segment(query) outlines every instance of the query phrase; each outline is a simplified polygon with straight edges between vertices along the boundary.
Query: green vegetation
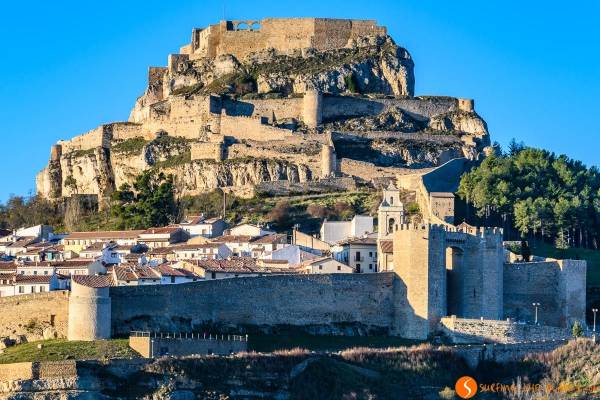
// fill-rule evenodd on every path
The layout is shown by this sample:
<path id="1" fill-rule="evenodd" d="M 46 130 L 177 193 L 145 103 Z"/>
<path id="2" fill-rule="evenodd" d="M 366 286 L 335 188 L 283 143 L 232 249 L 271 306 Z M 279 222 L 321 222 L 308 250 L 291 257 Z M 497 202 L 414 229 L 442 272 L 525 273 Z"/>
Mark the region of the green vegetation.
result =
<path id="1" fill-rule="evenodd" d="M 112 146 L 112 151 L 118 154 L 140 154 L 143 148 L 148 142 L 148 141 L 141 137 L 137 137 L 118 142 Z"/>
<path id="2" fill-rule="evenodd" d="M 380 192 L 362 191 L 350 193 L 335 193 L 281 197 L 266 197 L 260 194 L 251 199 L 243 199 L 230 195 L 226 195 L 226 220 L 231 223 L 240 223 L 245 222 L 256 223 L 260 222 L 273 224 L 276 229 L 282 230 L 291 229 L 296 223 L 303 232 L 314 232 L 318 231 L 322 218 L 326 217 L 331 220 L 345 220 L 350 219 L 356 214 L 375 214 L 380 201 Z M 217 216 L 222 215 L 223 205 L 223 196 L 221 190 L 216 190 L 197 196 L 189 196 L 181 199 L 181 207 L 188 213 L 203 213 L 208 216 Z"/>
<path id="3" fill-rule="evenodd" d="M 111 214 L 116 218 L 116 223 L 119 229 L 143 229 L 143 228 L 164 226 L 175 221 L 177 213 L 177 207 L 174 196 L 173 179 L 172 175 L 166 176 L 161 173 L 157 173 L 153 170 L 147 170 L 137 177 L 132 187 L 128 184 L 123 184 L 120 189 L 114 192 L 112 196 Z"/>
<path id="4" fill-rule="evenodd" d="M 249 350 L 260 352 L 269 352 L 299 348 L 315 351 L 339 351 L 359 347 L 381 348 L 409 346 L 421 343 L 420 341 L 413 340 L 392 336 L 342 336 L 320 335 L 313 335 L 298 333 L 290 334 L 278 334 L 274 335 L 258 334 L 253 334 L 249 335 Z"/>
<path id="5" fill-rule="evenodd" d="M 352 93 L 358 93 L 360 92 L 358 82 L 354 74 L 344 76 L 344 80 L 347 90 Z"/>
<path id="6" fill-rule="evenodd" d="M 514 226 L 523 237 L 528 236 L 555 243 L 558 248 L 579 247 L 598 249 L 600 245 L 600 171 L 595 167 L 587 168 L 580 162 L 541 149 L 527 148 L 513 141 L 506 156 L 500 152 L 485 159 L 479 167 L 464 175 L 461 180 L 458 195 L 469 203 L 473 204 L 479 217 L 494 218 L 509 225 Z"/>
<path id="7" fill-rule="evenodd" d="M 62 222 L 63 212 L 60 204 L 51 202 L 39 196 L 35 195 L 30 197 L 12 196 L 7 200 L 6 204 L 0 204 L 0 229 L 14 229 L 25 226 L 32 226 L 40 224 L 51 225 L 57 227 L 62 226 Z"/>
<path id="8" fill-rule="evenodd" d="M 70 341 L 59 339 L 26 343 L 7 348 L 0 355 L 0 364 L 22 362 L 40 361 L 77 360 L 124 358 L 134 358 L 139 356 L 136 352 L 129 348 L 128 343 L 128 339 L 120 339 L 96 341 L 91 342 L 85 341 Z M 42 345 L 41 349 L 37 348 L 38 344 Z"/>
<path id="9" fill-rule="evenodd" d="M 95 148 L 90 148 L 92 149 L 80 150 L 75 150 L 71 152 L 72 157 L 78 158 L 81 157 L 92 155 L 94 154 Z"/>

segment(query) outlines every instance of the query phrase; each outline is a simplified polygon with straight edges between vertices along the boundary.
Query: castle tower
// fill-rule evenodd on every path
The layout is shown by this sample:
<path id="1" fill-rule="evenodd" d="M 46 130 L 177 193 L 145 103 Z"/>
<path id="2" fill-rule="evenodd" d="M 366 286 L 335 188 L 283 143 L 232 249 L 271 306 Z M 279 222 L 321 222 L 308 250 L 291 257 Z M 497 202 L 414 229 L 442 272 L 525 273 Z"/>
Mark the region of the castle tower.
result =
<path id="1" fill-rule="evenodd" d="M 472 99 L 467 99 L 459 98 L 458 101 L 458 109 L 462 111 L 469 112 L 474 112 L 474 100 Z"/>
<path id="2" fill-rule="evenodd" d="M 332 144 L 322 144 L 321 151 L 321 177 L 326 178 L 330 177 L 335 174 L 336 170 L 337 157 L 336 156 L 335 149 Z"/>
<path id="3" fill-rule="evenodd" d="M 404 205 L 400 199 L 400 191 L 394 184 L 390 184 L 387 189 L 383 189 L 383 198 L 378 210 L 378 238 L 382 239 L 390 236 L 393 232 L 395 225 L 404 224 L 406 223 L 406 215 Z"/>
<path id="4" fill-rule="evenodd" d="M 68 322 L 68 331 L 67 336 L 68 340 L 80 340 L 89 341 L 103 339 L 109 339 L 111 335 L 111 300 L 109 296 L 109 286 L 96 287 L 92 284 L 89 286 L 77 281 L 77 279 L 72 279 L 71 286 L 71 293 L 69 299 Z M 81 276 L 80 279 L 99 278 L 103 278 L 103 276 Z"/>
<path id="5" fill-rule="evenodd" d="M 50 161 L 60 161 L 60 159 L 62 155 L 62 147 L 60 144 L 56 144 L 51 147 Z"/>
<path id="6" fill-rule="evenodd" d="M 317 127 L 321 124 L 322 120 L 322 95 L 320 91 L 314 90 L 308 90 L 304 93 L 303 104 L 303 120 L 306 126 L 313 129 Z"/>
<path id="7" fill-rule="evenodd" d="M 395 308 L 394 331 L 405 338 L 424 339 L 432 332 L 436 330 L 440 318 L 446 315 L 446 280 L 444 264 L 445 260 L 445 230 L 439 226 L 426 224 L 422 225 L 406 225 L 399 225 L 397 230 L 393 234 L 394 270 L 397 280 L 394 286 Z"/>

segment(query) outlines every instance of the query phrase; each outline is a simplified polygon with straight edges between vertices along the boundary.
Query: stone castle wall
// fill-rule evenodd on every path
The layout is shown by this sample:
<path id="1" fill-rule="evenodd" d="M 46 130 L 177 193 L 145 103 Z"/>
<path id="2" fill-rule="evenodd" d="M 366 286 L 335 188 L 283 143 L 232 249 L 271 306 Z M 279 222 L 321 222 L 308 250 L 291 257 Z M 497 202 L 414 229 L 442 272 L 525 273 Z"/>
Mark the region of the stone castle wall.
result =
<path id="1" fill-rule="evenodd" d="M 555 326 L 568 327 L 576 320 L 585 322 L 586 270 L 586 262 L 582 260 L 554 260 L 552 261 L 504 264 L 504 299 L 506 316 L 519 321 L 533 321 L 535 317 L 535 310 L 531 303 L 540 303 L 538 314 L 538 320 L 541 324 Z"/>
<path id="2" fill-rule="evenodd" d="M 52 292 L 23 295 L 0 298 L 0 307 L 4 311 L 0 313 L 0 337 L 8 337 L 16 335 L 23 335 L 29 340 L 40 340 L 43 336 L 43 330 L 48 328 L 55 331 L 57 336 L 63 338 L 67 336 L 68 309 L 68 292 L 64 291 L 56 291 Z M 31 327 L 27 327 L 30 323 Z"/>
<path id="3" fill-rule="evenodd" d="M 220 134 L 224 136 L 230 136 L 240 140 L 252 140 L 263 141 L 282 140 L 293 135 L 292 131 L 271 126 L 264 123 L 260 118 L 248 117 L 235 117 L 222 114 L 221 116 L 220 129 Z"/>
<path id="4" fill-rule="evenodd" d="M 119 287 L 109 288 L 112 302 L 112 321 L 113 335 L 126 335 L 132 330 L 191 331 L 207 323 L 229 326 L 252 326 L 262 328 L 280 326 L 314 327 L 318 332 L 338 332 L 351 327 L 368 331 L 387 332 L 392 316 L 392 294 L 393 274 L 384 273 L 380 274 L 345 274 L 278 276 L 228 279 L 177 285 L 164 285 L 133 287 Z"/>
<path id="5" fill-rule="evenodd" d="M 379 27 L 374 20 L 353 20 L 310 18 L 276 18 L 257 21 L 224 21 L 201 30 L 193 29 L 191 43 L 181 48 L 182 53 L 189 54 L 190 58 L 213 57 L 224 54 L 233 54 L 237 59 L 242 59 L 251 53 L 273 48 L 278 52 L 287 53 L 307 48 L 315 48 L 319 50 L 328 50 L 347 46 L 350 40 L 362 36 L 385 35 L 386 31 L 385 27 Z"/>
<path id="6" fill-rule="evenodd" d="M 468 319 L 452 317 L 445 317 L 441 319 L 440 327 L 454 343 L 514 343 L 547 340 L 562 340 L 571 338 L 571 334 L 568 329 L 542 325 L 537 325 L 517 323 L 513 321 L 497 320 Z"/>

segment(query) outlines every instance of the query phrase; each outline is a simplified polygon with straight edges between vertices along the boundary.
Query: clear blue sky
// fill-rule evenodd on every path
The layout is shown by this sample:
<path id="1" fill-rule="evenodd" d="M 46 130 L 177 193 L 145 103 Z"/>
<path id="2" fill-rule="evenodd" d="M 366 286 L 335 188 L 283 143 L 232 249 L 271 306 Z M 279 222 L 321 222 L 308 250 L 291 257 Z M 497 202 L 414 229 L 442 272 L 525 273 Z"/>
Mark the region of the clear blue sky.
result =
<path id="1" fill-rule="evenodd" d="M 0 201 L 5 201 L 11 193 L 24 195 L 33 190 L 35 174 L 46 164 L 51 144 L 60 139 L 67 139 L 107 122 L 126 119 L 135 100 L 144 90 L 148 65 L 166 65 L 167 56 L 189 41 L 192 28 L 214 23 L 223 18 L 223 3 L 227 19 L 259 19 L 265 17 L 296 17 L 307 16 L 374 19 L 386 26 L 397 43 L 407 48 L 415 60 L 416 94 L 446 95 L 475 98 L 477 110 L 488 123 L 492 138 L 505 146 L 513 136 L 529 145 L 546 148 L 583 161 L 588 165 L 599 165 L 600 133 L 598 98 L 600 94 L 600 2 L 504 1 L 331 1 L 202 1 L 108 0 L 91 2 L 63 1 L 5 2 L 0 18 L 0 133 L 2 154 L 0 158 Z"/>

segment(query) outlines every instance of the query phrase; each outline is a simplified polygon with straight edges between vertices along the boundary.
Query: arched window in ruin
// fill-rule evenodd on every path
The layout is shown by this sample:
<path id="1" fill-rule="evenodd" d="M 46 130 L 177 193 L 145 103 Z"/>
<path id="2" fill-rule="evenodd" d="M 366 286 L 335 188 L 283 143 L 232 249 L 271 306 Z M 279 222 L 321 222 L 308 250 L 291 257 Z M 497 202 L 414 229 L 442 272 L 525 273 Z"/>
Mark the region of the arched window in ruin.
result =
<path id="1" fill-rule="evenodd" d="M 253 22 L 250 27 L 251 30 L 254 31 L 259 31 L 261 28 L 261 24 L 258 22 Z"/>

